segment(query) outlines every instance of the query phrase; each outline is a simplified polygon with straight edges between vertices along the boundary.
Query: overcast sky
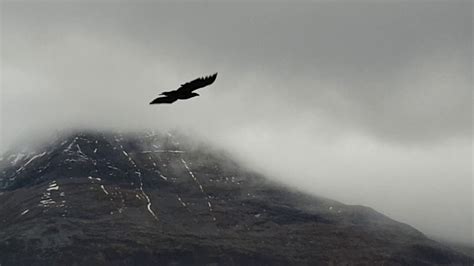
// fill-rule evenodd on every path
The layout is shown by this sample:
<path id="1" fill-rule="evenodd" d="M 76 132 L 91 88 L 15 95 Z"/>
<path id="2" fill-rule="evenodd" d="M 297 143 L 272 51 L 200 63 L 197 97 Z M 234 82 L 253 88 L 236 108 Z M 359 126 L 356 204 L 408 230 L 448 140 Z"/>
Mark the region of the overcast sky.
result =
<path id="1" fill-rule="evenodd" d="M 246 163 L 275 179 L 309 192 L 351 204 L 367 205 L 397 220 L 408 223 L 428 234 L 472 242 L 473 215 L 472 152 L 472 40 L 473 34 L 472 1 L 340 1 L 304 3 L 227 3 L 199 2 L 175 4 L 152 2 L 143 3 L 93 2 L 1 2 L 1 150 L 24 137 L 32 139 L 71 127 L 81 128 L 139 130 L 150 128 L 165 130 L 176 128 L 195 134 L 233 153 Z M 149 102 L 162 90 L 175 89 L 181 83 L 219 71 L 216 84 L 201 90 L 200 97 L 168 106 L 148 106 Z"/>

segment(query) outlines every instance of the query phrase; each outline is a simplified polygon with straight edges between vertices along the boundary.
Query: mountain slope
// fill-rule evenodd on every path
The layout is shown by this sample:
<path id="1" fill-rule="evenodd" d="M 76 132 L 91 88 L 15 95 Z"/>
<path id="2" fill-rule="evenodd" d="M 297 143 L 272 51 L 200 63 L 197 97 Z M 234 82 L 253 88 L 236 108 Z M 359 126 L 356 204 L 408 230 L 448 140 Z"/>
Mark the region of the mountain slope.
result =
<path id="1" fill-rule="evenodd" d="M 290 191 L 267 181 L 264 177 L 241 167 L 225 154 L 202 145 L 195 146 L 185 138 L 164 134 L 129 134 L 85 132 L 63 137 L 30 153 L 22 152 L 6 153 L 0 161 L 0 265 L 50 265 L 54 264 L 81 265 L 243 265 L 271 265 L 358 264 L 423 265 L 444 264 L 471 265 L 472 259 L 428 239 L 421 233 L 409 226 L 395 221 L 367 207 L 345 205 L 337 202 Z"/>

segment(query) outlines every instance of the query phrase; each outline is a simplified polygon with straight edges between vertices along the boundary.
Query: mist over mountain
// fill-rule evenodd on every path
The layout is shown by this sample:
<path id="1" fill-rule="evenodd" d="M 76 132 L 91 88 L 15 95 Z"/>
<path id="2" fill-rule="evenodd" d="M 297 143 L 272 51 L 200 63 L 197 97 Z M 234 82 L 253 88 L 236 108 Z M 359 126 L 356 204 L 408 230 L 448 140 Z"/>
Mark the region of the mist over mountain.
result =
<path id="1" fill-rule="evenodd" d="M 192 142 L 202 139 L 212 147 L 222 149 L 233 156 L 239 165 L 257 172 L 273 181 L 309 194 L 338 200 L 346 204 L 369 206 L 393 219 L 408 224 L 435 239 L 473 246 L 472 115 L 473 2 L 461 0 L 443 1 L 297 1 L 273 3 L 262 2 L 156 1 L 0 1 L 0 151 L 17 150 L 15 146 L 35 147 L 66 130 L 144 132 L 148 130 L 169 131 L 178 130 Z M 220 76 L 211 87 L 203 88 L 202 96 L 168 106 L 151 107 L 147 104 L 161 92 L 176 89 L 176 84 L 216 71 Z"/>
<path id="2" fill-rule="evenodd" d="M 95 265 L 214 265 L 218 264 L 239 265 L 324 265 L 345 264 L 426 265 L 447 264 L 470 265 L 473 259 L 448 247 L 431 240 L 411 226 L 397 222 L 367 207 L 343 204 L 339 202 L 291 190 L 236 162 L 230 154 L 188 139 L 179 133 L 167 134 L 152 132 L 138 134 L 84 131 L 62 136 L 28 150 L 18 150 L 5 153 L 0 160 L 0 262 L 4 265 L 50 265 L 54 264 Z"/>

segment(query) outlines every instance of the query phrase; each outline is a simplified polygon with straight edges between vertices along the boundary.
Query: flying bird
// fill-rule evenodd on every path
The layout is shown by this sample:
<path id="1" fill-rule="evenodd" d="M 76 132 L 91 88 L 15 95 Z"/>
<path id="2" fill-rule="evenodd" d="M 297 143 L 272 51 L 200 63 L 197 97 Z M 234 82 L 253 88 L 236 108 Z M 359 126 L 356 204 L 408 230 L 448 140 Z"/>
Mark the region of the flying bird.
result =
<path id="1" fill-rule="evenodd" d="M 209 76 L 198 78 L 194 80 L 187 83 L 182 84 L 177 90 L 169 91 L 164 92 L 160 94 L 161 96 L 153 100 L 150 104 L 170 104 L 174 102 L 179 99 L 182 100 L 188 99 L 194 97 L 199 96 L 199 94 L 194 92 L 196 90 L 209 85 L 215 81 L 217 77 L 217 73 Z"/>

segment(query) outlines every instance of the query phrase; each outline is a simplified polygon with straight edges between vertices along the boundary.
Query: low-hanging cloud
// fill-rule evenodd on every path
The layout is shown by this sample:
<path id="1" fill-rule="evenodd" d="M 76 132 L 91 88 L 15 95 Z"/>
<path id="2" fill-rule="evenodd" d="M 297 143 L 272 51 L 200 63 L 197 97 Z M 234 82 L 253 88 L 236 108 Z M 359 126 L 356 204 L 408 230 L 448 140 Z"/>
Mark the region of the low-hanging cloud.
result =
<path id="1" fill-rule="evenodd" d="M 141 3 L 137 4 L 113 3 L 2 3 L 2 44 L 1 138 L 3 150 L 19 139 L 47 136 L 64 129 L 77 128 L 130 130 L 179 128 L 230 151 L 242 161 L 280 181 L 308 192 L 334 198 L 350 204 L 365 204 L 432 235 L 472 242 L 472 150 L 472 102 L 472 2 L 454 2 L 449 3 L 316 3 L 294 4 Z M 219 71 L 216 83 L 203 89 L 200 97 L 168 106 L 147 106 L 160 91 L 176 88 L 181 82 Z"/>

